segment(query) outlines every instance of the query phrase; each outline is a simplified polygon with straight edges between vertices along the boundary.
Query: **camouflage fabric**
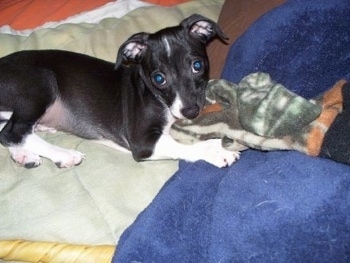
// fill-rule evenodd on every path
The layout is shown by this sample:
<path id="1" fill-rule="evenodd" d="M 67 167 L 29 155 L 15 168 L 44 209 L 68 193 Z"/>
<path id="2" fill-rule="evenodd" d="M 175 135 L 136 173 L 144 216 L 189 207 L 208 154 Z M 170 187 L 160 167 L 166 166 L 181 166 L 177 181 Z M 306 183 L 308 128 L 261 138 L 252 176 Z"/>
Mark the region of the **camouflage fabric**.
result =
<path id="1" fill-rule="evenodd" d="M 192 143 L 202 140 L 217 138 L 221 138 L 225 148 L 238 151 L 250 148 L 262 150 L 297 150 L 316 157 L 320 151 L 325 133 L 336 117 L 342 110 L 342 97 L 341 90 L 345 81 L 341 80 L 328 91 L 317 98 L 311 100 L 307 100 L 293 93 L 282 85 L 273 81 L 267 73 L 257 72 L 247 76 L 237 84 L 224 80 L 211 80 L 207 88 L 207 105 L 201 114 L 193 120 L 182 120 L 177 122 L 172 126 L 171 135 L 177 140 L 183 143 Z"/>

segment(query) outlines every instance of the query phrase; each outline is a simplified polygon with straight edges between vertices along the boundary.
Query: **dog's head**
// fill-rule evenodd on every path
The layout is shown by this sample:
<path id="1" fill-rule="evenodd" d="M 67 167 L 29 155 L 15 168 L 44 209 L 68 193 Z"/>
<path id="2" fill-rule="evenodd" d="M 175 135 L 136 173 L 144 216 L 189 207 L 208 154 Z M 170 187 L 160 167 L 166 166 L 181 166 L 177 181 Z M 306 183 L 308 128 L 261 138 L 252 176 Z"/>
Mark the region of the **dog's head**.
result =
<path id="1" fill-rule="evenodd" d="M 192 15 L 180 23 L 180 25 L 163 29 L 153 34 L 143 33 L 139 33 L 132 36 L 121 46 L 119 50 L 116 64 L 116 68 L 126 65 L 132 67 L 136 66 L 142 79 L 145 84 L 155 95 L 160 100 L 168 106 L 173 116 L 180 119 L 186 118 L 191 119 L 197 116 L 204 106 L 205 98 L 205 91 L 209 78 L 209 68 L 206 50 L 206 46 L 213 38 L 217 37 L 223 40 L 227 39 L 215 22 L 200 15 Z"/>

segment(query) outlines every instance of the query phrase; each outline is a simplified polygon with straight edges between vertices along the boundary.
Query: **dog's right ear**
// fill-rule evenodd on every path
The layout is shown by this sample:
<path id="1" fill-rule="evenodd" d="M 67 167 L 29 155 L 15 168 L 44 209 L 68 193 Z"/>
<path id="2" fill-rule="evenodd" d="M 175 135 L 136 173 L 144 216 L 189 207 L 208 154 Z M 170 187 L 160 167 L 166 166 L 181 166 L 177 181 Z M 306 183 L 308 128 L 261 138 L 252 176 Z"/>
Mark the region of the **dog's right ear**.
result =
<path id="1" fill-rule="evenodd" d="M 127 65 L 131 63 L 138 63 L 142 58 L 145 51 L 147 47 L 147 41 L 149 37 L 149 34 L 145 33 L 139 33 L 132 35 L 129 39 L 120 46 L 117 57 L 115 67 L 115 69 L 122 65 Z"/>
<path id="2" fill-rule="evenodd" d="M 183 27 L 188 29 L 190 35 L 197 38 L 203 42 L 207 43 L 206 44 L 214 38 L 217 37 L 222 41 L 224 42 L 229 39 L 221 30 L 217 24 L 213 21 L 203 16 L 196 14 L 194 14 L 183 20 L 180 24 Z"/>

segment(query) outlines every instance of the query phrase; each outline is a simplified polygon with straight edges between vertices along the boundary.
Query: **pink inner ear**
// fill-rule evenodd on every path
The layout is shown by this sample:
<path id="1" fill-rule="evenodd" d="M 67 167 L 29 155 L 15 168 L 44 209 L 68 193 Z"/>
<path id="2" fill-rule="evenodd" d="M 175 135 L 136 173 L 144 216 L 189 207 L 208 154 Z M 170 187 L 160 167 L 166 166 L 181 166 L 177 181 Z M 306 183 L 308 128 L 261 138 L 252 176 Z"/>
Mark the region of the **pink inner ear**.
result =
<path id="1" fill-rule="evenodd" d="M 127 44 L 124 49 L 123 54 L 125 56 L 129 59 L 135 59 L 139 57 L 142 53 L 145 47 L 145 45 L 138 42 L 131 42 Z"/>
<path id="2" fill-rule="evenodd" d="M 212 34 L 213 30 L 211 24 L 209 22 L 203 21 L 198 21 L 192 26 L 191 31 L 193 33 L 199 34 L 200 35 L 204 35 L 208 36 Z"/>

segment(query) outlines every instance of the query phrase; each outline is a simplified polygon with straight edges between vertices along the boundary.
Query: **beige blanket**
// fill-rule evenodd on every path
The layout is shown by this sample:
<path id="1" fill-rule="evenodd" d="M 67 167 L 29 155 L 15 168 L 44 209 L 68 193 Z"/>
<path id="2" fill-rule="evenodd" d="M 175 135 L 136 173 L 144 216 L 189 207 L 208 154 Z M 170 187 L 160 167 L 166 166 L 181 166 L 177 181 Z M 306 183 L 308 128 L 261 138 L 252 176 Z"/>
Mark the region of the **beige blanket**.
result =
<path id="1" fill-rule="evenodd" d="M 86 154 L 87 158 L 80 166 L 70 169 L 59 169 L 47 159 L 39 168 L 29 170 L 18 167 L 11 159 L 6 148 L 0 146 L 0 239 L 20 239 L 90 244 L 116 244 L 126 227 L 130 225 L 138 214 L 149 204 L 167 179 L 177 170 L 177 161 L 160 161 L 136 163 L 129 154 L 117 152 L 104 146 L 59 132 L 55 134 L 40 134 L 50 142 L 64 147 L 76 149 Z M 51 29 L 43 29 L 33 32 L 29 37 L 14 35 L 0 34 L 0 57 L 18 50 L 38 49 L 63 49 L 88 54 L 110 61 L 114 61 L 120 44 L 132 34 L 141 31 L 152 32 L 164 27 L 177 24 L 184 18 L 194 13 L 199 13 L 214 20 L 218 18 L 224 0 L 196 0 L 170 8 L 160 7 L 143 7 L 135 10 L 120 18 L 107 18 L 96 24 L 67 24 Z"/>

